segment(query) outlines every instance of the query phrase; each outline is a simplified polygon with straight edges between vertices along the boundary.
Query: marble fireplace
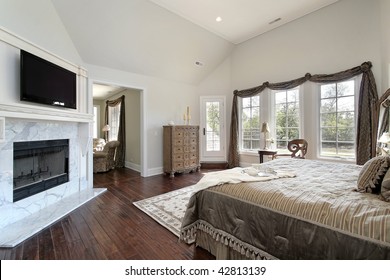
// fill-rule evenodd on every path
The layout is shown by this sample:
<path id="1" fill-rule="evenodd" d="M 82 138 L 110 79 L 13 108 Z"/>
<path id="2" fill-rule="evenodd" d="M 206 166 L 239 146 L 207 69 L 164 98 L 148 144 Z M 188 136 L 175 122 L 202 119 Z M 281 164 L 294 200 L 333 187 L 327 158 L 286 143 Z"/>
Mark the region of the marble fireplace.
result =
<path id="1" fill-rule="evenodd" d="M 80 123 L 74 122 L 31 120 L 13 118 L 5 118 L 4 125 L 4 140 L 0 145 L 0 247 L 12 247 L 54 222 L 104 191 L 106 189 L 95 189 L 88 183 L 90 179 L 83 163 L 88 156 L 88 152 L 83 151 L 83 147 L 80 143 Z M 52 139 L 56 143 L 58 139 L 64 139 L 67 145 L 66 152 L 67 161 L 66 165 L 67 172 L 66 179 L 55 186 L 15 201 L 14 194 L 15 177 L 14 172 L 14 147 L 29 143 L 45 143 Z"/>

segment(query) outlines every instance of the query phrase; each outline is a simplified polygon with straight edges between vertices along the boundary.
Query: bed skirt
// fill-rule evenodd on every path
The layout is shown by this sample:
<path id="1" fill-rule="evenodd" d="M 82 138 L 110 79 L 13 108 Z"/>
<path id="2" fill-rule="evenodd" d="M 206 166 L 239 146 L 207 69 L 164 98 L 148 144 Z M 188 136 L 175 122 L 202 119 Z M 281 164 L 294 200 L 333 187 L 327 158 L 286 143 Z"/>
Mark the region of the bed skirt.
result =
<path id="1" fill-rule="evenodd" d="M 259 249 L 255 248 L 255 251 L 247 248 L 253 247 L 248 244 L 244 244 L 241 242 L 227 241 L 225 242 L 222 238 L 217 241 L 218 238 L 214 235 L 214 236 L 199 229 L 196 233 L 196 238 L 195 243 L 197 247 L 201 247 L 209 252 L 219 260 L 260 260 L 277 259 L 269 254 Z M 239 243 L 242 245 L 237 245 Z"/>

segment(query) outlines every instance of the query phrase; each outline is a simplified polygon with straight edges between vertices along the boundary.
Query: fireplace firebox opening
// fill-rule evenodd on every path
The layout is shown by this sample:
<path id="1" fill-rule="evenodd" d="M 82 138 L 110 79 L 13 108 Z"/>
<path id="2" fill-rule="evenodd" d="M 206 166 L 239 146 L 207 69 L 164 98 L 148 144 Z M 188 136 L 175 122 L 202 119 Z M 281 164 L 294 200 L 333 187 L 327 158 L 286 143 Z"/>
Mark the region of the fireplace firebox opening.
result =
<path id="1" fill-rule="evenodd" d="M 15 202 L 57 186 L 69 181 L 69 139 L 59 139 L 57 140 L 29 141 L 27 142 L 14 142 L 13 181 L 13 201 Z"/>

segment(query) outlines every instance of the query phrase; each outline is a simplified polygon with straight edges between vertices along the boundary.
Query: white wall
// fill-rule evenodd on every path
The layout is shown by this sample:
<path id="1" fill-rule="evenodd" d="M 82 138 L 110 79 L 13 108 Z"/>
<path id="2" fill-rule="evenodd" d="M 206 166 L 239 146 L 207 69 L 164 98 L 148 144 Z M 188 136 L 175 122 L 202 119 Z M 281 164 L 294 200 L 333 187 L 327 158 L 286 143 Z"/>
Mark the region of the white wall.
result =
<path id="1" fill-rule="evenodd" d="M 232 86 L 239 90 L 259 85 L 266 81 L 273 82 L 281 82 L 304 76 L 308 72 L 314 74 L 322 74 L 333 73 L 354 67 L 369 59 L 373 64 L 373 71 L 378 84 L 381 85 L 381 42 L 379 10 L 378 1 L 355 0 L 343 0 L 276 29 L 237 46 L 232 55 Z"/>
<path id="2" fill-rule="evenodd" d="M 382 78 L 383 76 L 382 85 L 382 92 L 385 92 L 387 88 L 390 88 L 390 29 L 390 0 L 380 0 L 381 22 L 381 30 L 382 40 L 381 44 L 382 48 L 382 69 L 383 73 Z"/>
<path id="3" fill-rule="evenodd" d="M 52 53 L 75 64 L 81 64 L 82 61 L 67 32 L 57 14 L 50 0 L 36 0 L 32 1 L 20 0 L 0 0 L 0 26 L 9 31 Z"/>

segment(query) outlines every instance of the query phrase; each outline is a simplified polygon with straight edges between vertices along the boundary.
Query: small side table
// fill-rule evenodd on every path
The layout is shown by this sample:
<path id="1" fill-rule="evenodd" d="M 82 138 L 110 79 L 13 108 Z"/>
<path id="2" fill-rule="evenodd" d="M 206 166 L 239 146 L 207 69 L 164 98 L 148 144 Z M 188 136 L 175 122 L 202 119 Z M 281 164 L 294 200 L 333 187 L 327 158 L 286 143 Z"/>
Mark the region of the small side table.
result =
<path id="1" fill-rule="evenodd" d="M 260 163 L 263 163 L 263 156 L 265 155 L 269 155 L 274 156 L 278 153 L 277 152 L 276 150 L 258 150 L 259 157 L 260 159 Z"/>

